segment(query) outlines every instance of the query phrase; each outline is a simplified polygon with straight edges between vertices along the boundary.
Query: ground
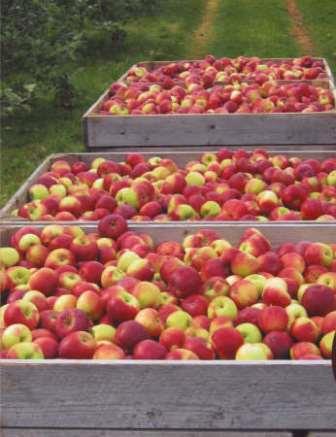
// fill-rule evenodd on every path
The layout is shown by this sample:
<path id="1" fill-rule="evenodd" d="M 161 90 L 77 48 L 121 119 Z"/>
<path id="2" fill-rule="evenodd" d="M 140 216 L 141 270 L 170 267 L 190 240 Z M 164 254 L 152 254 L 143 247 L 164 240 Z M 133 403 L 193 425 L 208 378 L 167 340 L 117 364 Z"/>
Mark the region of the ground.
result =
<path id="1" fill-rule="evenodd" d="M 220 56 L 257 55 L 263 57 L 289 57 L 307 54 L 327 57 L 335 73 L 336 67 L 336 34 L 334 30 L 336 19 L 335 0 L 164 0 L 158 15 L 139 18 L 127 24 L 128 34 L 126 44 L 118 54 L 109 58 L 92 55 L 92 59 L 80 66 L 75 75 L 75 83 L 79 91 L 75 107 L 72 111 L 66 111 L 56 108 L 51 97 L 47 96 L 34 107 L 31 114 L 17 115 L 13 120 L 3 120 L 3 143 L 2 147 L 0 205 L 4 204 L 42 160 L 51 153 L 78 151 L 84 150 L 81 126 L 81 116 L 111 82 L 116 79 L 132 64 L 142 60 L 157 59 L 189 59 L 201 57 L 209 53 Z"/>

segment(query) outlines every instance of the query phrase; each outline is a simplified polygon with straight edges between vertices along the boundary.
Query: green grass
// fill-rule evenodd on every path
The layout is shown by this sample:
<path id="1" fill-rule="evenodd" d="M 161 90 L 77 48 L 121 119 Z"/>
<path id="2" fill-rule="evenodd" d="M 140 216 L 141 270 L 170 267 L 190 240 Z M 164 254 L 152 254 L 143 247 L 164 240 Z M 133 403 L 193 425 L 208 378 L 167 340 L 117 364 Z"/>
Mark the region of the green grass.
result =
<path id="1" fill-rule="evenodd" d="M 297 56 L 299 53 L 297 46 L 290 33 L 290 24 L 285 6 L 284 0 L 224 0 L 220 2 L 220 7 L 214 25 L 214 38 L 209 43 L 208 50 L 216 56 L 226 56 L 233 57 L 241 55 L 249 56 L 253 55 L 263 57 L 290 57 Z"/>
<path id="2" fill-rule="evenodd" d="M 190 36 L 190 30 L 198 27 L 206 0 L 183 0 L 182 5 L 180 0 L 164 0 L 158 14 L 154 16 L 141 17 L 133 20 L 127 24 L 128 35 L 123 48 L 117 53 L 92 53 L 89 60 L 84 61 L 74 75 L 74 82 L 79 94 L 76 100 L 75 108 L 69 112 L 56 107 L 50 95 L 36 104 L 31 114 L 24 114 L 16 116 L 15 120 L 4 122 L 3 128 L 1 169 L 0 204 L 4 204 L 42 160 L 51 153 L 80 151 L 84 150 L 82 135 L 81 116 L 112 81 L 116 79 L 133 64 L 140 61 L 152 59 L 178 59 L 188 56 L 188 40 Z"/>
<path id="3" fill-rule="evenodd" d="M 325 0 L 321 1 L 313 0 L 296 0 L 299 6 L 304 19 L 304 23 L 311 36 L 317 50 L 317 54 L 323 57 L 326 57 L 335 75 L 336 71 L 336 34 L 335 30 L 336 26 L 336 5 L 335 0 Z"/>

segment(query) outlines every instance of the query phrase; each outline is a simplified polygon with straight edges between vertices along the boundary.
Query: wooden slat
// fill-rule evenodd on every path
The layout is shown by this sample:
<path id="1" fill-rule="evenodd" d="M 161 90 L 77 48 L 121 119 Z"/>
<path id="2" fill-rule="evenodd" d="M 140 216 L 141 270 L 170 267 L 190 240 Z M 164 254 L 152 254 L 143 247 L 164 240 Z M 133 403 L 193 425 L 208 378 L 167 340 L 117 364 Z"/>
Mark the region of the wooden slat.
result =
<path id="1" fill-rule="evenodd" d="M 151 235 L 155 243 L 171 240 L 181 241 L 185 236 L 196 232 L 202 229 L 212 229 L 216 231 L 220 237 L 227 239 L 234 245 L 238 243 L 244 231 L 252 226 L 242 222 L 237 222 L 233 227 L 231 223 L 226 222 L 222 223 L 205 222 L 203 223 L 169 223 L 165 224 L 159 223 L 138 224 L 132 223 L 129 227 L 130 230 Z M 275 222 L 271 223 L 261 223 L 259 222 L 252 225 L 259 229 L 269 240 L 272 246 L 275 247 L 285 242 L 314 241 L 322 242 L 330 244 L 336 243 L 336 226 L 333 222 L 327 223 L 321 223 L 317 222 L 313 225 L 309 225 L 302 222 L 296 224 L 288 223 L 279 224 Z M 0 224 L 0 236 L 2 245 L 9 244 L 11 235 L 23 225 L 6 223 L 7 224 Z M 89 232 L 93 232 L 98 228 L 93 224 L 79 224 L 83 229 Z M 38 228 L 43 228 L 46 224 L 33 224 Z"/>
<path id="2" fill-rule="evenodd" d="M 90 153 L 74 153 L 54 154 L 47 157 L 28 178 L 0 211 L 0 219 L 7 219 L 17 221 L 25 221 L 19 217 L 13 217 L 11 212 L 30 200 L 28 190 L 37 181 L 38 177 L 50 169 L 51 164 L 55 161 L 60 159 L 72 163 L 79 160 L 90 163 L 97 157 L 102 157 L 106 159 L 111 159 L 119 162 L 124 160 L 126 155 L 126 151 L 114 151 L 106 152 L 106 150 L 102 152 L 95 151 Z M 273 146 L 258 146 L 266 150 L 271 154 L 284 154 L 288 156 L 294 156 L 306 159 L 317 159 L 322 160 L 336 157 L 336 144 L 325 150 L 320 150 L 321 146 L 315 146 L 300 148 L 297 146 L 282 146 L 277 149 Z M 201 154 L 206 151 L 210 151 L 214 152 L 223 146 L 215 148 L 214 146 L 205 148 L 196 148 L 187 150 L 177 149 L 174 147 L 168 149 L 158 148 L 150 150 L 141 150 L 141 153 L 147 158 L 154 156 L 173 159 L 180 166 L 185 165 L 188 161 L 200 158 Z M 252 150 L 256 147 L 246 145 L 245 150 Z M 230 146 L 229 149 L 234 150 L 241 147 L 236 147 Z"/>
<path id="3" fill-rule="evenodd" d="M 279 361 L 261 363 L 218 362 L 103 362 L 99 363 L 71 361 L 27 362 L 12 363 L 5 360 L 1 363 L 2 379 L 2 396 L 1 403 L 3 427 L 93 428 L 142 429 L 194 429 L 213 430 L 228 429 L 253 430 L 308 429 L 328 430 L 336 428 L 336 391 L 330 363 L 326 361 L 298 362 Z"/>
<path id="4" fill-rule="evenodd" d="M 133 147 L 154 146 L 158 144 L 165 146 L 174 146 L 178 144 L 182 146 L 191 146 L 227 144 L 238 145 L 244 144 L 249 145 L 261 144 L 266 142 L 274 144 L 311 144 L 315 143 L 328 144 L 336 144 L 336 112 L 324 112 L 326 113 L 264 114 L 203 114 L 197 115 L 181 114 L 177 115 L 117 116 L 89 115 L 85 120 L 86 139 L 88 148 L 101 147 Z"/>
<path id="5" fill-rule="evenodd" d="M 150 430 L 143 431 L 103 430 L 66 429 L 55 430 L 54 429 L 4 429 L 3 433 L 3 437 L 292 437 L 292 433 L 288 432 L 258 432 L 222 431 L 172 431 L 162 430 L 156 431 Z"/>
<path id="6" fill-rule="evenodd" d="M 319 431 L 311 432 L 306 436 L 309 437 L 336 437 L 336 428 L 335 431 L 327 432 L 329 431 Z"/>

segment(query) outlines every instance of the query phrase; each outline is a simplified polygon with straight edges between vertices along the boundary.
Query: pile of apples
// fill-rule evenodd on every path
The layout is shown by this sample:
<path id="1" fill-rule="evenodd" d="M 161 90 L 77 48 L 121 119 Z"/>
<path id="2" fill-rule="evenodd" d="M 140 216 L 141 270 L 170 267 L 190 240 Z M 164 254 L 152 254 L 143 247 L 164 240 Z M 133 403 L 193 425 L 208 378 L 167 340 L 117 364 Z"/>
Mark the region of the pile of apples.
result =
<path id="1" fill-rule="evenodd" d="M 307 56 L 282 62 L 269 60 L 263 61 L 256 57 L 249 58 L 241 57 L 234 59 L 225 58 L 217 59 L 209 54 L 202 61 L 181 61 L 168 64 L 150 71 L 142 66 L 136 66 L 130 69 L 124 80 L 112 83 L 107 97 L 98 110 L 101 115 L 151 115 L 155 114 L 246 113 L 259 113 L 318 112 L 335 110 L 332 90 L 310 80 L 315 79 L 326 79 L 326 74 L 323 62 Z"/>
<path id="2" fill-rule="evenodd" d="M 102 219 L 95 231 L 86 233 L 78 226 L 65 227 L 55 224 L 40 228 L 25 225 L 11 236 L 11 246 L 0 248 L 0 290 L 4 304 L 0 309 L 0 333 L 1 357 L 7 359 L 32 359 L 53 358 L 76 359 L 135 359 L 210 360 L 216 359 L 257 360 L 281 359 L 312 360 L 331 357 L 333 339 L 336 332 L 336 244 L 302 241 L 298 243 L 284 243 L 275 249 L 261 232 L 253 228 L 246 229 L 236 247 L 213 230 L 202 230 L 184 237 L 183 241 L 166 241 L 155 244 L 150 235 L 129 230 L 123 217 L 113 214 Z"/>
<path id="3" fill-rule="evenodd" d="M 91 164 L 80 161 L 69 163 L 63 160 L 56 160 L 47 172 L 41 175 L 29 190 L 31 201 L 22 206 L 16 213 L 20 217 L 31 220 L 53 221 L 84 220 L 96 221 L 111 213 L 116 213 L 135 221 L 210 220 L 232 221 L 241 220 L 317 220 L 321 221 L 336 220 L 336 156 L 324 160 L 290 157 L 282 154 L 270 155 L 266 150 L 258 149 L 253 151 L 239 150 L 233 151 L 224 148 L 216 152 L 205 152 L 197 159 L 179 167 L 173 160 L 157 157 L 148 158 L 140 153 L 127 154 L 123 163 L 96 157 Z"/>

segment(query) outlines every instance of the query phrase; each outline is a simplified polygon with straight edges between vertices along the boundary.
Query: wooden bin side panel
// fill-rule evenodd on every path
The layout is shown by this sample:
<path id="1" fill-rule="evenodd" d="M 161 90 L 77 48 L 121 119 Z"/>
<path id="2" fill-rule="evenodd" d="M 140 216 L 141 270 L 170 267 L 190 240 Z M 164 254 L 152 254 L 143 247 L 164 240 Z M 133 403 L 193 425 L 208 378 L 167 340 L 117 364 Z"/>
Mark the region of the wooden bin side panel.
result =
<path id="1" fill-rule="evenodd" d="M 283 363 L 277 362 L 260 363 L 208 362 L 178 363 L 174 362 L 156 363 L 133 362 L 95 363 L 62 363 L 57 362 L 20 364 L 2 363 L 2 414 L 4 427 L 98 428 L 133 429 L 267 429 L 336 429 L 336 387 L 332 374 L 330 362 Z"/>
<path id="2" fill-rule="evenodd" d="M 222 144 L 239 145 L 256 145 L 265 143 L 274 144 L 336 144 L 336 112 L 327 112 L 325 113 L 303 114 L 299 113 L 281 114 L 234 114 L 230 115 L 216 114 L 195 115 L 181 114 L 177 115 L 117 116 L 90 115 L 84 121 L 86 144 L 91 150 L 97 147 L 125 147 L 123 148 L 161 145 L 162 146 L 196 146 L 205 145 L 214 146 Z"/>
<path id="3" fill-rule="evenodd" d="M 242 235 L 252 225 L 241 222 L 237 222 L 233 227 L 231 223 L 223 223 L 209 222 L 207 223 L 166 223 L 163 228 L 162 224 L 151 223 L 146 225 L 133 223 L 129 226 L 129 230 L 133 230 L 140 233 L 148 233 L 153 239 L 156 244 L 166 241 L 171 240 L 181 241 L 185 236 L 195 233 L 203 229 L 211 229 L 217 232 L 220 238 L 227 239 L 233 245 L 237 245 Z M 336 243 L 335 225 L 331 222 L 311 224 L 299 223 L 287 223 L 279 224 L 275 222 L 273 223 L 254 223 L 253 226 L 263 233 L 270 242 L 274 249 L 285 242 L 313 241 L 331 244 Z M 2 245 L 6 245 L 10 243 L 10 236 L 21 227 L 19 224 L 10 224 L 0 225 L 0 240 Z M 95 232 L 97 228 L 96 224 L 80 224 L 81 228 L 88 232 Z M 45 224 L 33 224 L 32 225 L 42 230 Z"/>

